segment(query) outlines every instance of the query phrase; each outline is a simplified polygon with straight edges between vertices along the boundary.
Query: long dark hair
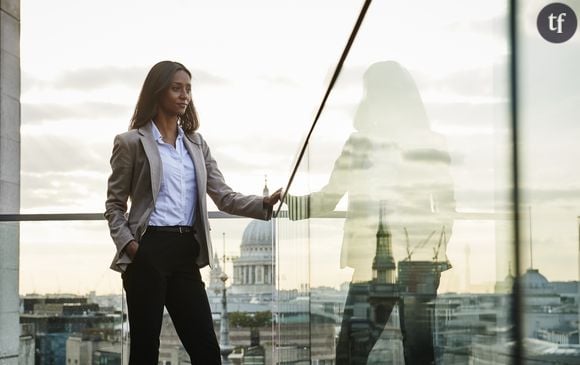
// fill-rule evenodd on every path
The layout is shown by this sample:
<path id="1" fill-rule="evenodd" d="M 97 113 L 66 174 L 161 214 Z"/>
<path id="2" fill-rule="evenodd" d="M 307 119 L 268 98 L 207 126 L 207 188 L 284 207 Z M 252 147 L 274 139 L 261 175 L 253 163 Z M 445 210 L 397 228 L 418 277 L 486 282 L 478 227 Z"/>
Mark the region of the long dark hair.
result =
<path id="1" fill-rule="evenodd" d="M 185 66 L 180 63 L 172 61 L 161 61 L 153 66 L 149 72 L 143 84 L 137 104 L 133 115 L 131 119 L 130 129 L 136 129 L 144 126 L 152 120 L 157 115 L 159 106 L 159 101 L 164 92 L 170 87 L 173 77 L 177 71 L 185 71 L 191 79 L 191 73 Z M 196 131 L 199 126 L 199 122 L 196 110 L 192 101 L 190 101 L 184 113 L 179 118 L 179 123 L 186 134 L 190 134 Z"/>

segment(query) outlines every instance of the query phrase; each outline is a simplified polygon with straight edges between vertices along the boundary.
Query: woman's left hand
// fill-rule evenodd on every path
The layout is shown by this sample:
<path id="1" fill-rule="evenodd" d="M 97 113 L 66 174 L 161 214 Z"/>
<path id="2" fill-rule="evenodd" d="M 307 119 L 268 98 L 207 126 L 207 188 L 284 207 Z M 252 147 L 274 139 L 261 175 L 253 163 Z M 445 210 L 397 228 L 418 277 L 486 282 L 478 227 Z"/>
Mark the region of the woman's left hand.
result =
<path id="1" fill-rule="evenodd" d="M 272 207 L 277 203 L 280 201 L 282 191 L 282 187 L 273 193 L 269 196 L 264 197 L 263 201 L 264 207 Z"/>

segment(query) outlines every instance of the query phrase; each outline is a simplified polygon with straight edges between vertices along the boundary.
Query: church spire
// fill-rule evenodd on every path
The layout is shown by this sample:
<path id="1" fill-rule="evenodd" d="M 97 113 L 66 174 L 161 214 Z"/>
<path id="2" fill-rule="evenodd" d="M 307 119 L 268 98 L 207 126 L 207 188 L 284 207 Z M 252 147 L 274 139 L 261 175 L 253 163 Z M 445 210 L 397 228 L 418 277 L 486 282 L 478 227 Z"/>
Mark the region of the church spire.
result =
<path id="1" fill-rule="evenodd" d="M 378 238 L 380 234 L 381 237 L 386 236 L 390 236 L 390 231 L 388 230 L 388 226 L 385 220 L 385 206 L 386 202 L 384 201 L 380 201 L 379 206 L 379 225 L 377 233 L 377 238 Z"/>
<path id="2" fill-rule="evenodd" d="M 379 224 L 376 236 L 376 251 L 372 266 L 374 280 L 381 283 L 395 284 L 395 270 L 396 268 L 393 256 L 392 249 L 391 234 L 387 225 L 385 215 L 385 202 L 381 200 L 379 207 Z"/>
<path id="3" fill-rule="evenodd" d="M 267 184 L 268 180 L 267 182 L 267 175 L 264 175 L 265 181 L 264 179 L 265 183 L 263 191 L 263 196 L 265 197 L 270 195 L 269 190 Z"/>

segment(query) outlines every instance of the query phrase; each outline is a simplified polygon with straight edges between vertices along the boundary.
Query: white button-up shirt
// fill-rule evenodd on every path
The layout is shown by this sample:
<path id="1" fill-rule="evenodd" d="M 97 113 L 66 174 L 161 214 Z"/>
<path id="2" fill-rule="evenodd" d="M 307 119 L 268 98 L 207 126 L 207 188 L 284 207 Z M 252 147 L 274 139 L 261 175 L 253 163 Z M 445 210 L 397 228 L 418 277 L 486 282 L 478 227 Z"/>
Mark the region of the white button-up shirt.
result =
<path id="1" fill-rule="evenodd" d="M 150 122 L 154 138 L 157 144 L 162 164 L 162 176 L 160 190 L 156 200 L 155 208 L 149 220 L 149 225 L 158 226 L 192 225 L 195 217 L 195 209 L 197 201 L 197 189 L 195 172 L 195 168 L 191 157 L 186 149 L 184 140 L 185 136 L 182 128 L 178 126 L 178 132 L 175 147 L 165 142 L 160 132 L 155 123 Z"/>

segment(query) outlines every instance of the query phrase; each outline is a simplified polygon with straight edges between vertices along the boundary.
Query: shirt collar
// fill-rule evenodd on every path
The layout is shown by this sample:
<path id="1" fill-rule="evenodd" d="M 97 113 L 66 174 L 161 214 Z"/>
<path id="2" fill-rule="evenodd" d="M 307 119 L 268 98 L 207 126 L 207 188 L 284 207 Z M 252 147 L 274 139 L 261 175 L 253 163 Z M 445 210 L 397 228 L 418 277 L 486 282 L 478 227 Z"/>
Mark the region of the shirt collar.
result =
<path id="1" fill-rule="evenodd" d="M 156 125 L 152 120 L 151 122 L 150 122 L 153 135 L 155 141 L 162 143 L 164 143 L 163 138 L 159 130 Z M 178 131 L 177 140 L 182 140 L 184 136 L 184 132 L 182 128 L 178 124 L 177 133 Z"/>

